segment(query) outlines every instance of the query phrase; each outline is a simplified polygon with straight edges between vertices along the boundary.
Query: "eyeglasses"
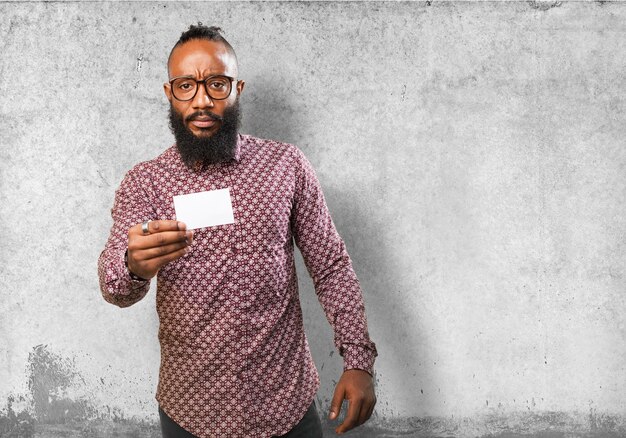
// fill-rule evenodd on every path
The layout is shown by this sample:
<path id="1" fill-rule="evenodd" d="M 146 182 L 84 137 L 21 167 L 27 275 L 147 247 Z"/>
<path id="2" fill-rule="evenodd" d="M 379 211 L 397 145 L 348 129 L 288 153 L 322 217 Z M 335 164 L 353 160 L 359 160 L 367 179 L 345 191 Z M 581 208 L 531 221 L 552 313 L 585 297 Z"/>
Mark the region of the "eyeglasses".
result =
<path id="1" fill-rule="evenodd" d="M 222 75 L 214 75 L 202 80 L 197 80 L 191 77 L 177 77 L 169 80 L 173 96 L 178 100 L 183 101 L 189 101 L 193 99 L 197 93 L 198 89 L 198 84 L 204 84 L 205 90 L 210 98 L 216 100 L 224 100 L 230 96 L 232 89 L 232 85 L 235 78 Z"/>

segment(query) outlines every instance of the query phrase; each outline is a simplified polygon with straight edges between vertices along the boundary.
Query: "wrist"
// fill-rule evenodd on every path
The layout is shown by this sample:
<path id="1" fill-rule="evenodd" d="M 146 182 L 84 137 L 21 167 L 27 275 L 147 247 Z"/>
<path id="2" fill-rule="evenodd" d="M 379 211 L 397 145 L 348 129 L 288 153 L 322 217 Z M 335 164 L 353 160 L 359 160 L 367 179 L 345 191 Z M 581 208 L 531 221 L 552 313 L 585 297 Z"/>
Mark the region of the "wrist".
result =
<path id="1" fill-rule="evenodd" d="M 124 263 L 127 271 L 131 279 L 135 281 L 148 281 L 148 279 L 146 279 L 135 274 L 131 271 L 128 265 L 128 251 L 127 249 L 124 255 Z"/>

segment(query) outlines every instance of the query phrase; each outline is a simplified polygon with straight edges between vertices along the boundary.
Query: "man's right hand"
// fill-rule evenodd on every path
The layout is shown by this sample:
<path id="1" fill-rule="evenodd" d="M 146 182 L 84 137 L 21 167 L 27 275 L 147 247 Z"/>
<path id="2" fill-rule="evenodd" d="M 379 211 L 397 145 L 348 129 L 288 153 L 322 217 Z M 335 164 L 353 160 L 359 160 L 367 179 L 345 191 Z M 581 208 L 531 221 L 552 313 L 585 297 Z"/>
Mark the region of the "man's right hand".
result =
<path id="1" fill-rule="evenodd" d="M 183 222 L 167 220 L 157 220 L 148 222 L 149 234 L 142 233 L 142 224 L 138 224 L 130 228 L 128 232 L 128 254 L 127 258 L 128 268 L 132 273 L 145 279 L 150 279 L 155 276 L 161 267 L 187 253 L 193 240 L 193 231 L 186 231 L 186 226 Z"/>

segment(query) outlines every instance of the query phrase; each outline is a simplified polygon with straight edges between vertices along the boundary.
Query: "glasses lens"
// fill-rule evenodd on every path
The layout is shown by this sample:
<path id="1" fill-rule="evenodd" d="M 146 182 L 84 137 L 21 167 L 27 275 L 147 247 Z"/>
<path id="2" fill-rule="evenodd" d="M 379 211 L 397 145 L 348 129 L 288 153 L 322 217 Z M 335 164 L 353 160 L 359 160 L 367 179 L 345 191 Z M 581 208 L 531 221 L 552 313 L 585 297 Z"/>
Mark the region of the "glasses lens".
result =
<path id="1" fill-rule="evenodd" d="M 195 80 L 187 78 L 180 78 L 173 81 L 172 86 L 172 90 L 174 97 L 180 100 L 189 100 L 193 98 L 196 92 L 197 84 Z"/>
<path id="2" fill-rule="evenodd" d="M 216 76 L 207 78 L 206 82 L 207 90 L 211 98 L 219 100 L 227 98 L 230 94 L 231 88 L 231 82 L 228 78 L 221 76 Z"/>

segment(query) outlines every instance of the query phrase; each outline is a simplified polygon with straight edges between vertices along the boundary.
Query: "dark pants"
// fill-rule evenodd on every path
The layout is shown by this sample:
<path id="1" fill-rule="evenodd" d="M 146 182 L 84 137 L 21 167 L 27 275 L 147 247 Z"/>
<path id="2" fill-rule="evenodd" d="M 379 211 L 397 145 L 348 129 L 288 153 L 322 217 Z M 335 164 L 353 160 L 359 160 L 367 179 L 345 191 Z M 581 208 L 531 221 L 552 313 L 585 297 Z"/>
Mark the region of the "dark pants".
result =
<path id="1" fill-rule="evenodd" d="M 321 421 L 314 402 L 313 402 L 299 423 L 290 431 L 286 434 L 275 438 L 322 438 L 322 430 Z M 162 438 L 197 438 L 176 423 L 159 407 L 159 412 L 162 434 Z"/>

